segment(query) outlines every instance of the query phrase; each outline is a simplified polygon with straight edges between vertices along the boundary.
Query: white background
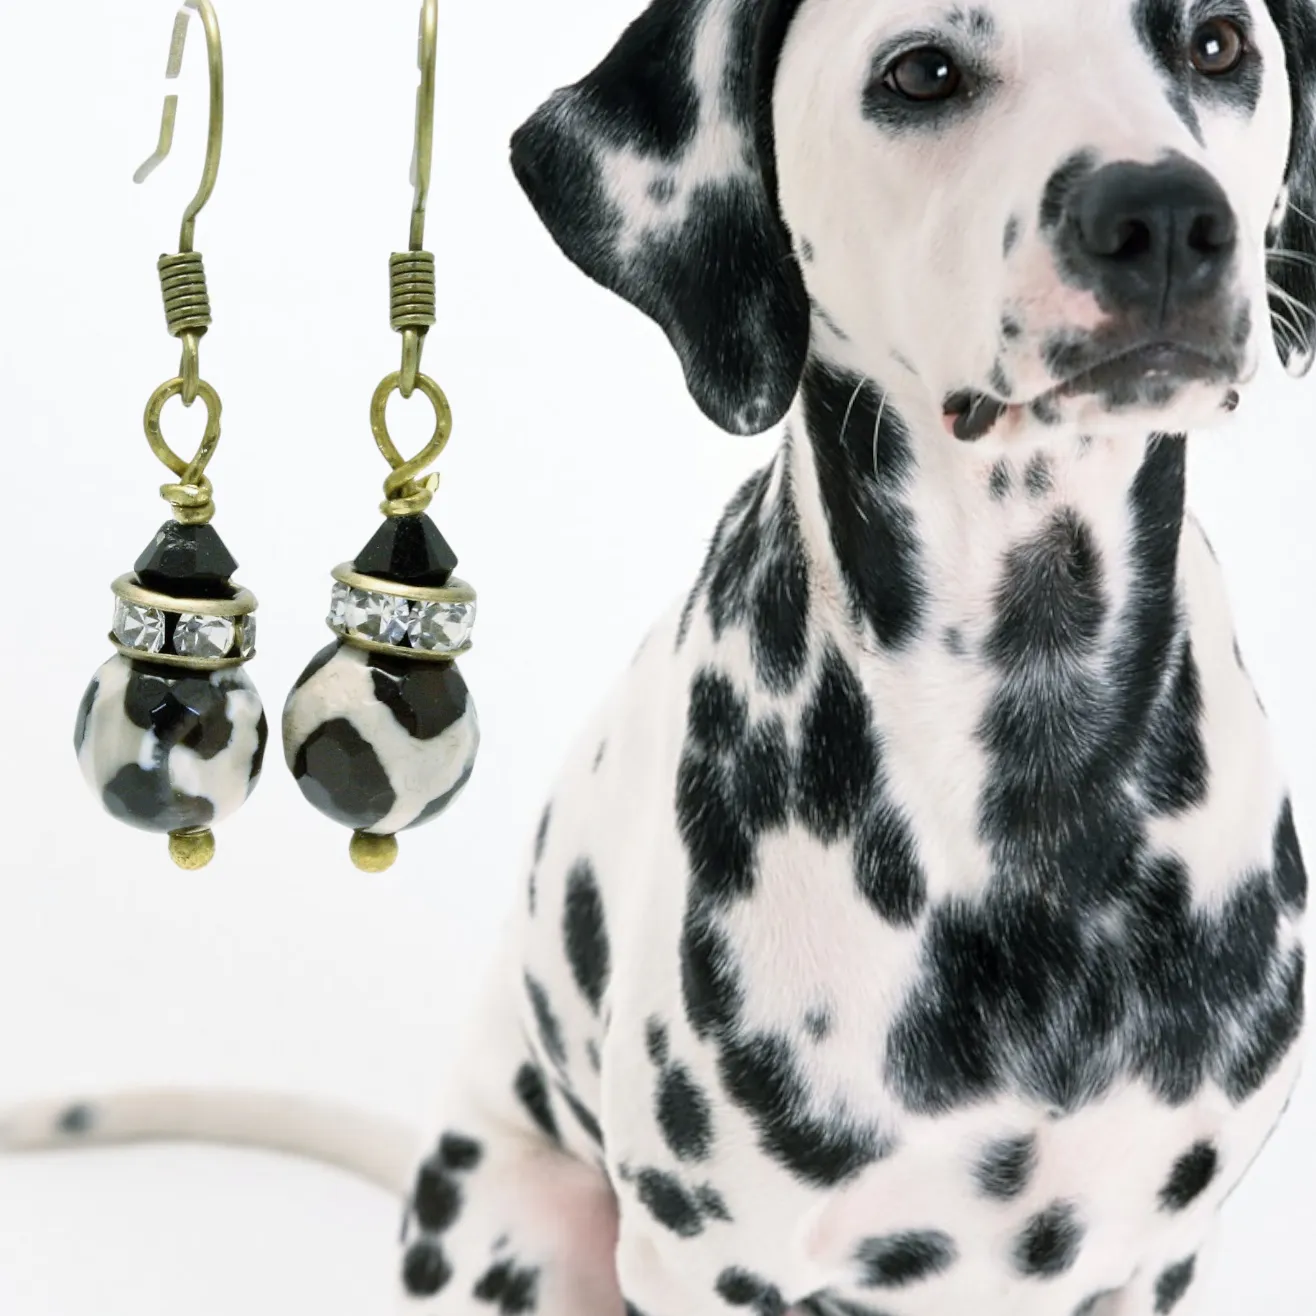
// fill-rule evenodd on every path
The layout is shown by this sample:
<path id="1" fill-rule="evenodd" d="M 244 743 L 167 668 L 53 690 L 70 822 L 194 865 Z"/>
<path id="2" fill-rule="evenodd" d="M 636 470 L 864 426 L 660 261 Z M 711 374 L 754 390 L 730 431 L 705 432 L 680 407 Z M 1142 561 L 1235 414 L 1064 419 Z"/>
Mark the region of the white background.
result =
<path id="1" fill-rule="evenodd" d="M 586 71 L 638 9 L 638 0 L 447 0 L 441 16 L 438 144 L 429 243 L 439 258 L 441 316 L 425 357 L 457 414 L 436 515 L 483 600 L 476 650 L 463 664 L 485 728 L 482 759 L 469 791 L 445 819 L 405 839 L 403 861 L 386 877 L 364 877 L 346 863 L 346 834 L 304 805 L 272 740 L 265 781 L 244 812 L 221 829 L 221 859 L 200 876 L 173 871 L 159 842 L 110 822 L 80 782 L 70 744 L 74 712 L 89 677 L 106 656 L 110 579 L 128 568 L 167 513 L 139 422 L 147 395 L 177 369 L 153 270 L 199 177 L 204 100 L 200 28 L 193 22 L 176 154 L 145 188 L 129 178 L 155 141 L 172 9 L 157 0 L 0 2 L 0 560 L 4 565 L 0 881 L 0 1100 L 147 1082 L 270 1086 L 326 1094 L 425 1120 L 452 1034 L 513 892 L 529 832 L 565 746 L 664 604 L 691 580 L 722 502 L 773 443 L 721 436 L 698 416 L 660 332 L 570 268 L 539 227 L 506 168 L 506 138 L 545 93 Z M 387 323 L 386 256 L 406 241 L 416 4 L 222 0 L 230 96 L 220 188 L 198 226 L 217 313 L 202 365 L 225 400 L 225 439 L 213 467 L 221 530 L 262 602 L 261 657 L 252 670 L 276 725 L 285 690 L 323 643 L 329 567 L 354 553 L 374 529 L 383 467 L 366 425 L 369 394 L 400 352 Z M 0 1312 L 7 1316 L 338 1316 L 389 1311 L 397 1206 L 335 1173 L 250 1154 L 151 1148 L 0 1163 Z M 1305 847 L 1316 855 L 1316 671 L 1312 668 L 1316 391 L 1277 380 L 1249 398 L 1234 427 L 1195 446 L 1193 498 L 1226 565 L 1244 646 L 1294 777 Z M 1307 1082 L 1257 1171 L 1234 1200 L 1211 1316 L 1310 1316 L 1316 1297 L 1311 1225 L 1316 1154 L 1316 1085 Z M 392 408 L 395 433 L 418 447 L 430 420 L 424 402 Z M 200 421 L 172 403 L 165 429 L 185 449 Z"/>

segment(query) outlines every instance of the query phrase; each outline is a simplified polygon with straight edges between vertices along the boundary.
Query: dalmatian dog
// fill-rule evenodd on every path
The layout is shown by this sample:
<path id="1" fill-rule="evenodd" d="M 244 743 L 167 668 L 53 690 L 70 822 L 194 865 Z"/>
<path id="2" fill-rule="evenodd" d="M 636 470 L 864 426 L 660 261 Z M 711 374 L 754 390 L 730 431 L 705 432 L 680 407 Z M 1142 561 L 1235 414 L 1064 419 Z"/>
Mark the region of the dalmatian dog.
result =
<path id="1" fill-rule="evenodd" d="M 424 1146 L 368 1120 L 266 1099 L 158 1094 L 16 1111 L 4 1127 L 10 1147 L 180 1135 L 262 1142 L 339 1161 L 407 1198 L 396 1295 L 400 1311 L 469 1316 L 1191 1316 L 1203 1308 L 1217 1214 L 1280 1120 L 1300 1070 L 1306 882 L 1287 786 L 1236 643 L 1218 565 L 1184 502 L 1190 437 L 1242 403 L 1272 342 L 1292 374 L 1309 369 L 1316 284 L 1316 5 L 1298 0 L 655 0 L 594 71 L 550 98 L 513 138 L 514 172 L 564 254 L 663 327 L 701 410 L 734 434 L 785 424 L 777 454 L 730 502 L 695 586 L 656 627 L 570 761 L 528 844 L 528 881 Z"/>

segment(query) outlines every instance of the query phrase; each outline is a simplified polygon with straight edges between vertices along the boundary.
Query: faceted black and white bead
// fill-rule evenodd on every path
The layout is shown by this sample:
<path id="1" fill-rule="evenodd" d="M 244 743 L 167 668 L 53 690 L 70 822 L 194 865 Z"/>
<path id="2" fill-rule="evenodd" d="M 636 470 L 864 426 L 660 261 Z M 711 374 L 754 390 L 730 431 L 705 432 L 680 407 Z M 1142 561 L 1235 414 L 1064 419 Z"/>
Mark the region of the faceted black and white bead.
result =
<path id="1" fill-rule="evenodd" d="M 286 760 L 307 799 L 329 817 L 358 831 L 387 837 L 436 817 L 457 797 L 471 775 L 480 742 L 475 706 L 455 665 L 364 651 L 339 641 L 319 653 L 300 678 L 285 707 L 283 725 Z"/>
<path id="2" fill-rule="evenodd" d="M 259 777 L 268 736 L 268 724 L 257 691 L 240 666 L 206 673 L 115 656 L 101 666 L 79 706 L 74 744 L 84 776 L 113 816 L 140 829 L 164 834 L 206 828 L 235 812 L 246 800 Z"/>

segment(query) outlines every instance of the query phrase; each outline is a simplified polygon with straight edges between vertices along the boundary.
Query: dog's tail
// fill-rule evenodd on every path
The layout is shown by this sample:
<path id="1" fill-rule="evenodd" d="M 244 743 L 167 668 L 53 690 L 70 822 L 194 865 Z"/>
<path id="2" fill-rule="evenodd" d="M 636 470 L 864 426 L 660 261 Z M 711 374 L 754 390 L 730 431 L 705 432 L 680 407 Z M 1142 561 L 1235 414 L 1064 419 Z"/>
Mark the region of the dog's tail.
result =
<path id="1" fill-rule="evenodd" d="M 273 1151 L 331 1164 L 377 1185 L 399 1197 L 405 1197 L 423 1154 L 421 1134 L 391 1119 L 304 1097 L 268 1093 L 209 1090 L 155 1090 L 111 1095 L 73 1102 L 35 1102 L 0 1111 L 0 1152 L 85 1148 L 149 1141 L 205 1142 Z"/>

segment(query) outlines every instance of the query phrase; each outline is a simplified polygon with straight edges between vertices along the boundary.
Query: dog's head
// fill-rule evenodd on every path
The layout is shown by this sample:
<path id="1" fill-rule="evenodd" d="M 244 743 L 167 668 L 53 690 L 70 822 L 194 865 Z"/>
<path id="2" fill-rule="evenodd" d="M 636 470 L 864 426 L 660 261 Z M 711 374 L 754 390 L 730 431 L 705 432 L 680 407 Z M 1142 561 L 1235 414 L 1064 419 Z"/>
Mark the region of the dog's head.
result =
<path id="1" fill-rule="evenodd" d="M 883 381 L 898 372 L 968 438 L 985 431 L 1010 407 L 1021 423 L 1073 423 L 1182 429 L 1219 410 L 1255 371 L 1270 325 L 1287 369 L 1299 375 L 1311 367 L 1316 313 L 1316 0 L 656 0 L 590 76 L 553 96 L 513 138 L 513 168 L 555 239 L 583 270 L 651 315 L 669 334 L 699 406 L 728 431 L 760 432 L 782 417 L 798 387 L 812 336 L 839 363 Z"/>

